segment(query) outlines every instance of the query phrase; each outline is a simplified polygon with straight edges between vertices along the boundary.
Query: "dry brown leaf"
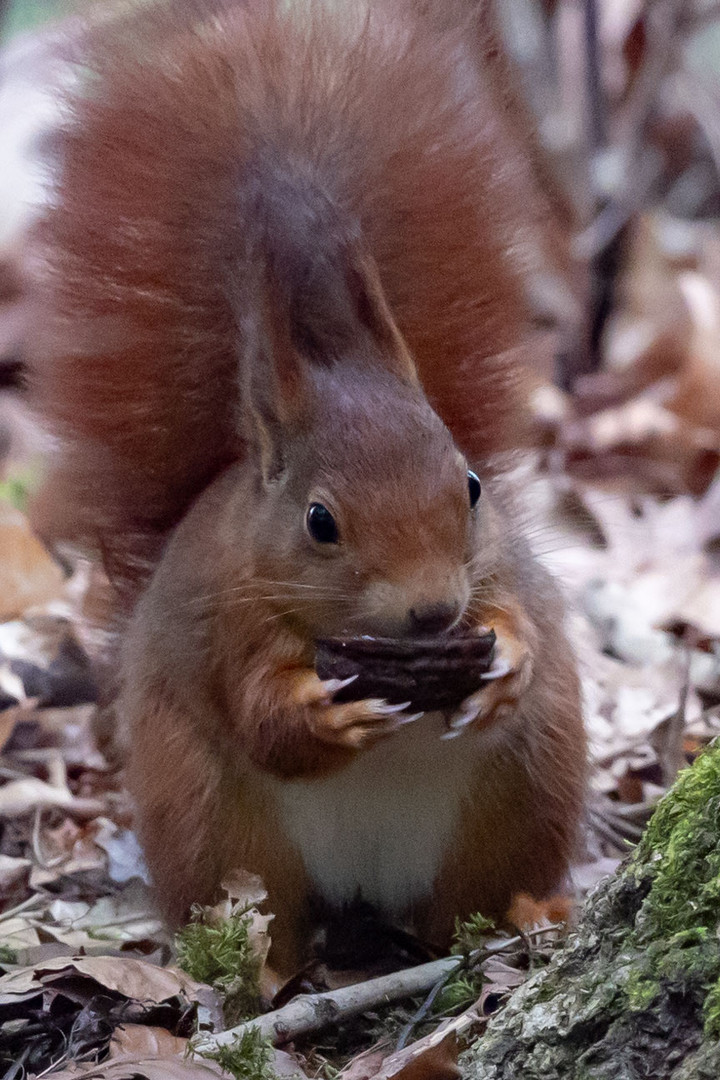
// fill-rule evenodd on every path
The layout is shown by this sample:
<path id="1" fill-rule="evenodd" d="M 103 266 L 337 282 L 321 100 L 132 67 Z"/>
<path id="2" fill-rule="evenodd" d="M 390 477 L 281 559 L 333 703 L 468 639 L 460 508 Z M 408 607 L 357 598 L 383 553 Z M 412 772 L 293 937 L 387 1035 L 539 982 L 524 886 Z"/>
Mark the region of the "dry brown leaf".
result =
<path id="1" fill-rule="evenodd" d="M 294 1056 L 286 1051 L 275 1049 L 270 1064 L 271 1071 L 279 1077 L 293 1077 L 297 1080 L 304 1080 L 305 1074 Z"/>
<path id="2" fill-rule="evenodd" d="M 0 1005 L 12 1004 L 14 999 L 24 997 L 30 992 L 39 992 L 42 988 L 42 983 L 36 976 L 36 970 L 32 966 L 13 971 L 0 978 Z"/>
<path id="3" fill-rule="evenodd" d="M 22 815 L 38 809 L 63 808 L 73 803 L 74 797 L 68 788 L 52 785 L 35 777 L 27 777 L 22 779 L 10 781 L 0 789 L 0 817 L 13 817 Z"/>
<path id="4" fill-rule="evenodd" d="M 0 893 L 6 894 L 19 884 L 27 881 L 32 864 L 29 859 L 13 857 L 6 855 L 0 854 Z"/>
<path id="5" fill-rule="evenodd" d="M 25 703 L 21 703 L 7 708 L 0 712 L 0 753 L 15 729 L 16 724 L 28 711 Z"/>
<path id="6" fill-rule="evenodd" d="M 83 951 L 87 951 L 87 942 L 104 940 L 107 946 L 108 940 L 129 942 L 147 940 L 166 940 L 167 934 L 157 912 L 149 887 L 135 879 L 118 892 L 100 897 L 93 903 L 56 899 L 49 905 L 43 925 L 43 929 L 61 941 L 73 941 L 72 934 L 78 934 L 77 941 L 83 943 Z"/>
<path id="7" fill-rule="evenodd" d="M 462 1075 L 457 1063 L 459 1050 L 456 1032 L 452 1027 L 442 1036 L 437 1032 L 418 1041 L 385 1059 L 371 1080 L 456 1080 Z"/>
<path id="8" fill-rule="evenodd" d="M 35 708 L 31 716 L 35 736 L 32 746 L 39 748 L 52 748 L 58 751 L 69 768 L 89 769 L 103 772 L 107 770 L 107 762 L 97 750 L 92 740 L 92 720 L 97 708 L 93 705 L 81 705 L 62 708 Z"/>
<path id="9" fill-rule="evenodd" d="M 59 838 L 60 844 L 56 845 L 52 842 L 53 834 L 57 834 L 58 830 L 40 830 L 37 843 L 42 864 L 34 867 L 30 876 L 30 884 L 32 889 L 40 889 L 71 875 L 93 871 L 104 871 L 107 863 L 105 852 L 95 844 L 92 835 L 80 833 L 72 840 L 70 828 L 66 829 L 62 829 Z M 68 849 L 61 846 L 64 838 L 68 839 Z"/>
<path id="10" fill-rule="evenodd" d="M 677 384 L 667 407 L 698 427 L 705 427 L 720 437 L 720 300 L 716 287 L 701 274 L 687 271 L 678 275 L 678 285 L 692 316 L 693 332 L 685 363 L 677 379 Z"/>
<path id="11" fill-rule="evenodd" d="M 0 978 L 0 1003 L 9 1004 L 16 995 L 23 996 L 32 991 L 41 989 L 63 975 L 72 974 L 87 977 L 107 989 L 115 991 L 135 1001 L 159 1003 L 179 995 L 191 1000 L 196 1000 L 199 992 L 203 989 L 202 985 L 195 982 L 178 969 L 171 967 L 162 968 L 132 957 L 89 956 L 71 958 L 59 957 L 39 965 L 14 971 Z"/>
<path id="12" fill-rule="evenodd" d="M 703 576 L 695 588 L 673 610 L 672 620 L 687 624 L 695 630 L 698 637 L 710 638 L 720 642 L 720 575 L 709 577 Z"/>
<path id="13" fill-rule="evenodd" d="M 699 543 L 704 547 L 720 539 L 720 472 L 697 506 L 696 517 Z"/>
<path id="14" fill-rule="evenodd" d="M 261 878 L 241 868 L 234 868 L 222 883 L 222 888 L 227 892 L 227 897 L 212 908 L 211 916 L 226 920 L 234 910 L 244 910 L 249 921 L 248 932 L 248 940 L 261 968 L 261 982 L 263 979 L 262 970 L 265 966 L 271 943 L 271 938 L 268 927 L 274 917 L 272 914 L 262 915 L 256 908 L 267 899 L 268 895 Z"/>
<path id="15" fill-rule="evenodd" d="M 575 419 L 562 426 L 559 433 L 559 443 L 567 472 L 586 482 L 604 483 L 623 478 L 629 491 L 652 492 L 661 495 L 690 493 L 697 496 L 702 495 L 712 480 L 720 461 L 720 435 L 690 422 L 670 409 L 670 400 L 659 401 L 648 394 L 619 407 L 606 409 L 583 419 Z M 669 399 L 674 383 L 664 395 Z"/>
<path id="16" fill-rule="evenodd" d="M 662 214 L 640 215 L 630 233 L 625 266 L 619 285 L 620 306 L 613 315 L 606 336 L 606 369 L 581 381 L 573 403 L 584 418 L 560 426 L 559 442 L 567 451 L 566 466 L 583 479 L 604 481 L 621 475 L 635 490 L 703 494 L 717 468 L 720 445 L 720 308 L 717 271 L 703 255 L 708 246 L 704 227 L 679 223 Z"/>
<path id="17" fill-rule="evenodd" d="M 389 1041 L 385 1040 L 357 1055 L 344 1067 L 339 1075 L 339 1080 L 371 1080 L 376 1076 L 382 1065 L 392 1052 L 392 1046 Z"/>
<path id="18" fill-rule="evenodd" d="M 0 923 L 0 944 L 22 955 L 26 949 L 36 948 L 40 943 L 40 938 L 37 930 L 33 924 L 32 918 L 24 915 L 19 915 L 9 918 L 4 918 Z"/>
<path id="19" fill-rule="evenodd" d="M 52 1073 L 52 1080 L 207 1080 L 211 1077 L 221 1077 L 228 1080 L 229 1075 L 213 1062 L 209 1061 L 201 1064 L 197 1059 L 191 1060 L 174 1057 L 152 1057 L 142 1056 L 120 1061 L 111 1061 L 99 1066 L 95 1065 L 74 1067 Z"/>
<path id="20" fill-rule="evenodd" d="M 258 906 L 268 898 L 268 893 L 260 877 L 241 868 L 235 868 L 224 879 L 221 886 L 227 893 L 230 900 L 233 904 L 238 903 L 244 906 Z"/>
<path id="21" fill-rule="evenodd" d="M 109 1049 L 109 1058 L 114 1061 L 135 1060 L 140 1057 L 155 1057 L 162 1058 L 185 1057 L 189 1039 L 174 1036 L 164 1028 L 149 1026 L 142 1024 L 133 1024 L 116 1028 L 111 1039 Z"/>
<path id="22" fill-rule="evenodd" d="M 506 961 L 500 956 L 490 956 L 482 965 L 483 976 L 485 980 L 480 997 L 474 1007 L 480 1015 L 487 1015 L 494 1011 L 497 1006 L 497 999 L 503 1000 L 514 990 L 524 983 L 528 977 L 528 971 L 519 969 Z"/>
<path id="23" fill-rule="evenodd" d="M 61 569 L 51 558 L 42 544 L 32 532 L 26 519 L 20 512 L 7 503 L 0 501 L 0 619 L 4 620 L 14 618 L 33 606 L 39 605 L 62 596 L 64 588 L 64 577 Z"/>

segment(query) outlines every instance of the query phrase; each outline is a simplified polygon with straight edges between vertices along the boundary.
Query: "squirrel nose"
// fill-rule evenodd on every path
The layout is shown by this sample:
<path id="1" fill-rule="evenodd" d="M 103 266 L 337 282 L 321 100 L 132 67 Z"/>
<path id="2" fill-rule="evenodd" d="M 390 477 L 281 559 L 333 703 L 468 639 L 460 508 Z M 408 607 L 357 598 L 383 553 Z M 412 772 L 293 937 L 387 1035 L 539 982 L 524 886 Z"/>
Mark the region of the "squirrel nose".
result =
<path id="1" fill-rule="evenodd" d="M 459 606 L 455 603 L 451 604 L 445 603 L 430 603 L 423 605 L 418 605 L 412 608 L 409 613 L 412 632 L 421 635 L 430 635 L 439 633 L 451 627 L 457 619 L 459 614 Z"/>

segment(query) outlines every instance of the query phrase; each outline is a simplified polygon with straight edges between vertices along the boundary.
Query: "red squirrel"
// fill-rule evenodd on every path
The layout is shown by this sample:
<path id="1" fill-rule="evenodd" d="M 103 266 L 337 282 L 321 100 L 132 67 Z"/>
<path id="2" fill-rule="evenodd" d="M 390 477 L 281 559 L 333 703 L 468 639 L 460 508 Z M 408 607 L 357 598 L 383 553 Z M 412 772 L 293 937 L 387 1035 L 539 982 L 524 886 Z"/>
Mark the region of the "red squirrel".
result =
<path id="1" fill-rule="evenodd" d="M 338 908 L 359 898 L 443 948 L 456 920 L 478 910 L 502 918 L 518 890 L 542 898 L 564 884 L 584 797 L 585 750 L 577 679 L 556 587 L 531 554 L 496 462 L 524 428 L 523 377 L 535 349 L 527 283 L 545 212 L 516 134 L 488 4 L 418 5 L 402 0 L 347 5 L 259 0 L 174 2 L 137 9 L 90 33 L 63 134 L 52 208 L 43 224 L 44 266 L 35 295 L 34 384 L 37 403 L 59 437 L 49 479 L 56 526 L 104 557 L 123 615 L 118 709 L 131 728 L 128 783 L 136 800 L 139 830 L 162 909 L 174 925 L 186 919 L 192 903 L 212 900 L 225 873 L 237 864 L 262 876 L 270 893 L 275 965 L 289 971 L 307 951 L 312 898 Z M 454 628 L 497 634 L 497 677 L 450 716 L 414 716 L 376 699 L 339 704 L 314 669 L 314 642 L 330 635 L 418 636 Z"/>

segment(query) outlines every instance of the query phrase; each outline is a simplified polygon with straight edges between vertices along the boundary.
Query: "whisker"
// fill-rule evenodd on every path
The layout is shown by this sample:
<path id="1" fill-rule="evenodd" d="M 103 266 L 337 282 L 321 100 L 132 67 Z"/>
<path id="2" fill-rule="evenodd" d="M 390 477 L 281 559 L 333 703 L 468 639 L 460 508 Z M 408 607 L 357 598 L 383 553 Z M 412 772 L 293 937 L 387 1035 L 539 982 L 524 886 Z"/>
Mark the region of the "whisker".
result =
<path id="1" fill-rule="evenodd" d="M 228 602 L 237 604 L 270 601 L 281 601 L 285 599 L 299 599 L 289 591 L 273 593 L 253 593 L 251 585 L 247 587 L 241 586 L 233 587 L 213 593 L 191 598 L 182 607 L 188 607 L 198 604 L 213 602 Z M 313 594 L 313 599 L 341 602 L 351 599 L 346 594 L 330 589 L 322 591 L 322 587 L 317 587 L 317 591 Z M 241 593 L 246 595 L 237 595 Z"/>
<path id="2" fill-rule="evenodd" d="M 266 616 L 262 621 L 261 625 L 265 625 L 278 619 L 286 617 L 290 615 L 298 613 L 302 609 L 298 608 L 291 608 Z"/>

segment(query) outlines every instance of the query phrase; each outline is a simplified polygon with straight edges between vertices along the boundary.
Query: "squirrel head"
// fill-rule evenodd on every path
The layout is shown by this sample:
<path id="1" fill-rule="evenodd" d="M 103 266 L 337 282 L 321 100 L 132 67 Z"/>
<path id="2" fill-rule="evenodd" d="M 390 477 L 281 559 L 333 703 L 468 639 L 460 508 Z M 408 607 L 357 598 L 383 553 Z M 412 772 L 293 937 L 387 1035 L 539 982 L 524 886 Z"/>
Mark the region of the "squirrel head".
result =
<path id="1" fill-rule="evenodd" d="M 291 621 L 311 637 L 335 635 L 415 636 L 446 631 L 460 621 L 470 601 L 475 535 L 483 512 L 479 481 L 423 394 L 412 359 L 385 301 L 375 265 L 356 235 L 334 235 L 326 229 L 310 255 L 297 258 L 298 245 L 265 263 L 255 300 L 241 319 L 244 437 L 248 446 L 256 498 L 251 522 L 253 578 L 263 586 L 265 599 L 277 597 L 278 616 Z"/>

